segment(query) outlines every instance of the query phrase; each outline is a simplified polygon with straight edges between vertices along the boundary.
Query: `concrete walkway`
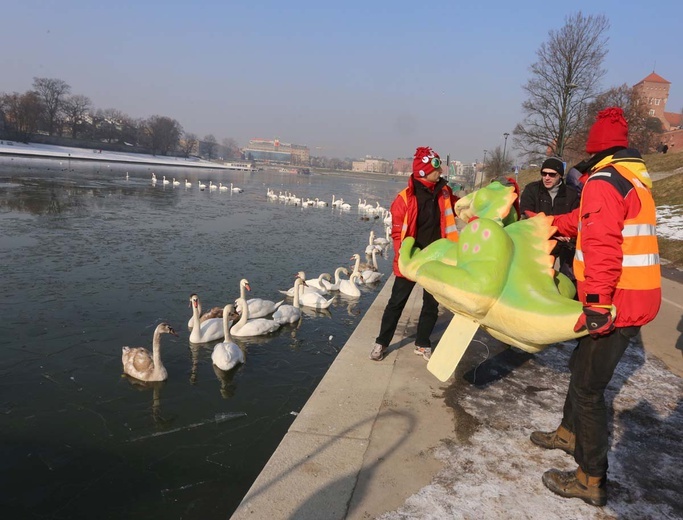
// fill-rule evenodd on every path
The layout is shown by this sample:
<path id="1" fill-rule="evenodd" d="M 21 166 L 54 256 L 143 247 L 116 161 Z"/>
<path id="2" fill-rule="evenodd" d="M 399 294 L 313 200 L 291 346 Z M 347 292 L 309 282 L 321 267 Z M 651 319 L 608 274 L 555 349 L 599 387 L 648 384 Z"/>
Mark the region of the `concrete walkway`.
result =
<path id="1" fill-rule="evenodd" d="M 421 291 L 414 291 L 405 311 L 387 356 L 382 362 L 372 362 L 368 358 L 392 284 L 389 280 L 299 415 L 232 517 L 236 520 L 253 519 L 370 519 L 401 508 L 407 499 L 432 482 L 444 465 L 443 458 L 434 455 L 444 443 L 470 445 L 469 437 L 481 422 L 466 413 L 458 413 L 459 404 L 448 398 L 454 387 L 462 397 L 462 388 L 457 380 L 449 389 L 427 372 L 424 359 L 412 353 L 415 326 L 421 303 Z M 661 358 L 672 372 L 683 377 L 683 324 L 681 317 L 683 306 L 683 293 L 680 282 L 668 279 L 664 281 L 662 310 L 657 320 L 642 330 L 645 350 Z M 577 515 L 600 511 L 577 501 L 565 501 L 575 511 L 563 514 Z M 446 311 L 440 317 L 433 337 L 440 338 L 451 316 Z M 557 402 L 552 404 L 553 422 L 561 408 L 562 393 L 555 391 Z M 521 432 L 518 442 L 527 451 L 528 429 Z M 527 353 L 516 354 L 516 362 L 520 365 L 532 358 Z M 534 490 L 535 495 L 543 495 L 539 475 L 532 476 L 542 491 Z M 551 508 L 545 495 L 541 507 Z M 423 518 L 425 513 L 416 513 L 409 518 Z M 429 512 L 431 518 L 441 518 L 441 514 Z"/>

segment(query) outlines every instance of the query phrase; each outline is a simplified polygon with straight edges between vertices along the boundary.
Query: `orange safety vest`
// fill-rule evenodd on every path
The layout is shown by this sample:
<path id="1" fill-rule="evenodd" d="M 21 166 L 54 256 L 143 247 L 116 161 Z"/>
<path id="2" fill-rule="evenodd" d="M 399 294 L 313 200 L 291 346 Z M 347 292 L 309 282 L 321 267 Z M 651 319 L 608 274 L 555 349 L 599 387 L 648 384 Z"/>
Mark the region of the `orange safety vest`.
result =
<path id="1" fill-rule="evenodd" d="M 459 234 L 457 230 L 454 211 L 449 191 L 445 185 L 442 189 L 442 197 L 440 198 L 439 205 L 442 214 L 441 225 L 441 230 L 442 238 L 446 238 L 457 243 Z M 401 231 L 400 241 L 403 242 L 408 230 L 409 205 L 408 200 L 408 187 L 398 194 L 404 201 L 406 205 L 406 210 Z"/>
<path id="2" fill-rule="evenodd" d="M 657 289 L 661 287 L 661 276 L 658 245 L 656 235 L 656 213 L 654 200 L 649 189 L 628 169 L 615 163 L 610 165 L 614 169 L 634 186 L 641 205 L 640 211 L 633 218 L 625 219 L 622 231 L 623 242 L 621 246 L 622 254 L 622 271 L 617 285 L 617 289 L 636 290 L 646 290 Z M 581 282 L 585 281 L 585 266 L 583 253 L 581 247 L 581 222 L 579 222 L 574 263 L 574 273 L 577 280 Z"/>

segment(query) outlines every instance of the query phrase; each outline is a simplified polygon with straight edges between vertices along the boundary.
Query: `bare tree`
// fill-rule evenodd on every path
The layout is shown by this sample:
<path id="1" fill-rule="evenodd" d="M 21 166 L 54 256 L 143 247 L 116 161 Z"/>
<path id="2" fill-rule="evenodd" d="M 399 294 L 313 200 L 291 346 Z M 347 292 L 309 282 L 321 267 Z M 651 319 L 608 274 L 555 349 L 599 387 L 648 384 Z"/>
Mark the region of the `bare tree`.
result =
<path id="1" fill-rule="evenodd" d="M 88 123 L 89 118 L 88 113 L 92 104 L 91 100 L 87 96 L 81 95 L 74 95 L 65 99 L 63 105 L 63 110 L 65 118 L 65 123 L 69 126 L 71 137 L 76 138 L 83 132 L 84 128 Z"/>
<path id="2" fill-rule="evenodd" d="M 53 135 L 57 129 L 61 109 L 62 110 L 65 97 L 69 94 L 71 88 L 65 81 L 58 79 L 33 77 L 33 88 L 42 102 L 44 113 L 45 128 L 50 135 Z"/>
<path id="3" fill-rule="evenodd" d="M 605 73 L 603 62 L 606 55 L 608 38 L 604 35 L 610 24 L 604 15 L 584 15 L 579 12 L 565 19 L 565 25 L 558 31 L 550 30 L 548 41 L 543 43 L 537 52 L 538 61 L 530 67 L 531 77 L 523 87 L 528 99 L 521 105 L 525 116 L 523 122 L 518 124 L 513 132 L 515 146 L 526 155 L 544 153 L 562 157 L 565 145 L 580 128 L 582 123 L 582 107 L 598 93 L 599 82 Z"/>
<path id="4" fill-rule="evenodd" d="M 216 148 L 217 142 L 216 138 L 211 134 L 207 134 L 202 141 L 201 149 L 209 160 L 213 159 L 214 153 Z"/>
<path id="5" fill-rule="evenodd" d="M 224 138 L 222 141 L 222 145 L 226 150 L 226 158 L 236 158 L 240 156 L 239 146 L 236 140 L 232 138 Z"/>
<path id="6" fill-rule="evenodd" d="M 15 93 L 3 95 L 0 99 L 1 110 L 4 115 L 4 121 L 7 133 L 13 139 L 24 142 L 28 142 L 32 134 L 35 133 L 39 125 L 40 119 L 43 109 L 41 101 L 35 92 L 29 91 L 23 94 Z"/>
<path id="7" fill-rule="evenodd" d="M 162 155 L 166 155 L 177 148 L 183 131 L 182 127 L 179 122 L 174 119 L 164 116 L 154 115 L 147 120 L 145 126 L 146 132 L 150 140 L 150 145 L 153 153 L 159 153 Z"/>
<path id="8" fill-rule="evenodd" d="M 597 113 L 606 108 L 616 106 L 622 108 L 629 127 L 629 146 L 637 149 L 643 153 L 647 153 L 653 150 L 659 141 L 663 128 L 661 121 L 657 118 L 649 116 L 647 105 L 633 88 L 624 84 L 618 87 L 613 87 L 600 94 L 586 107 L 584 122 L 572 140 L 568 145 L 568 149 L 583 153 L 585 144 L 590 128 L 594 122 Z"/>
<path id="9" fill-rule="evenodd" d="M 505 174 L 512 169 L 512 161 L 507 154 L 504 158 L 504 151 L 499 145 L 496 148 L 492 150 L 490 155 L 487 159 L 483 166 L 483 172 L 482 183 L 486 181 Z"/>
<path id="10" fill-rule="evenodd" d="M 197 152 L 198 139 L 196 135 L 197 134 L 185 132 L 182 139 L 180 141 L 180 151 L 186 158 L 193 154 Z"/>

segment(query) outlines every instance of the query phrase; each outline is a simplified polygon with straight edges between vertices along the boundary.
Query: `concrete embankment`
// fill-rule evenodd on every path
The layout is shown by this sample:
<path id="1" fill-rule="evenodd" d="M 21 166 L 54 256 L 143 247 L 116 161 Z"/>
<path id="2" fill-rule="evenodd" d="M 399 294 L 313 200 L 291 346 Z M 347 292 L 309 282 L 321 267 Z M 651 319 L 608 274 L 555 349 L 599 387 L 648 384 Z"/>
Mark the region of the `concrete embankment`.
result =
<path id="1" fill-rule="evenodd" d="M 677 401 L 683 388 L 683 350 L 681 314 L 683 299 L 680 280 L 665 279 L 661 315 L 642 331 L 643 343 L 629 348 L 613 381 L 615 417 L 627 417 L 613 430 L 610 482 L 614 485 L 608 508 L 595 509 L 578 500 L 563 500 L 543 488 L 539 475 L 551 466 L 569 468 L 573 462 L 562 452 L 541 450 L 527 440 L 531 429 L 554 427 L 559 420 L 568 378 L 566 367 L 572 344 L 552 347 L 535 356 L 494 343 L 480 331 L 450 383 L 442 384 L 426 371 L 426 361 L 413 354 L 414 331 L 421 304 L 421 291 L 416 290 L 409 301 L 387 355 L 380 363 L 367 359 L 393 282 L 389 279 L 233 515 L 231 519 L 370 519 L 386 514 L 388 518 L 460 517 L 465 518 L 603 518 L 638 517 L 644 508 L 656 516 L 681 506 L 669 481 L 657 453 L 680 449 L 681 435 L 672 435 L 670 447 L 648 450 L 641 435 L 662 435 L 656 428 L 675 428 L 683 421 Z M 635 399 L 663 407 L 661 417 L 647 417 L 648 433 L 634 434 L 641 408 L 632 406 Z M 634 457 L 642 457 L 645 466 L 660 467 L 661 472 L 630 472 L 623 468 Z M 434 339 L 440 338 L 451 316 L 445 310 L 436 325 Z M 668 389 L 661 398 L 654 396 L 653 379 Z M 677 475 L 681 472 L 674 460 L 671 467 Z M 652 492 L 652 486 L 659 488 L 664 498 Z"/>

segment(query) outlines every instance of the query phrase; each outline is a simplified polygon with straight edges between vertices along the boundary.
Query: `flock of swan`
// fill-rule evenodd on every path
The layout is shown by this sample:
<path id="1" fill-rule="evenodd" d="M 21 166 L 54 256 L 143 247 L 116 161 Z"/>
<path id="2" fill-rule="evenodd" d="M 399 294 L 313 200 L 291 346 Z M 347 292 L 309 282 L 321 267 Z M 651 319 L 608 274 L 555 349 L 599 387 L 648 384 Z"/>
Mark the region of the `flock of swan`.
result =
<path id="1" fill-rule="evenodd" d="M 328 273 L 322 273 L 318 277 L 309 279 L 304 271 L 299 271 L 295 277 L 293 286 L 279 292 L 293 299 L 290 305 L 283 300 L 277 302 L 260 298 L 247 298 L 247 292 L 252 290 L 247 278 L 239 280 L 240 296 L 233 302 L 202 313 L 202 306 L 198 294 L 191 294 L 189 301 L 193 316 L 188 319 L 189 341 L 194 344 L 203 344 L 222 340 L 214 346 L 211 358 L 214 365 L 219 369 L 226 372 L 245 361 L 244 351 L 233 341 L 233 337 L 250 337 L 267 335 L 286 325 L 300 322 L 303 307 L 320 310 L 329 308 L 336 298 L 335 291 L 349 298 L 360 298 L 361 292 L 358 285 L 378 283 L 385 275 L 379 272 L 376 257 L 388 247 L 391 242 L 388 229 L 385 237 L 375 237 L 374 231 L 370 232 L 369 241 L 366 251 L 371 260 L 362 264 L 360 254 L 353 254 L 350 259 L 354 262 L 352 271 L 342 266 L 335 269 L 334 278 Z M 159 324 L 154 331 L 151 352 L 143 347 L 134 348 L 125 346 L 122 350 L 122 361 L 124 373 L 138 380 L 150 382 L 167 380 L 168 373 L 161 360 L 161 334 L 179 335 L 167 322 Z"/>
<path id="2" fill-rule="evenodd" d="M 208 185 L 202 181 L 198 181 L 198 186 L 201 192 L 208 188 L 211 191 L 216 191 L 236 193 L 241 193 L 245 190 L 236 186 L 231 182 L 229 187 L 220 183 L 217 185 L 210 181 Z M 164 185 L 180 186 L 181 182 L 175 179 L 169 180 L 164 176 L 162 176 L 161 184 Z M 155 173 L 152 173 L 151 181 L 153 186 L 157 185 L 158 180 Z M 185 178 L 184 185 L 186 189 L 192 187 L 192 182 Z"/>
<path id="3" fill-rule="evenodd" d="M 274 202 L 282 202 L 286 204 L 303 207 L 330 207 L 344 211 L 348 211 L 352 209 L 352 205 L 347 202 L 342 198 L 337 199 L 333 193 L 331 204 L 319 198 L 304 198 L 296 195 L 290 192 L 284 192 L 280 191 L 276 193 L 274 189 L 268 188 L 266 195 L 268 200 Z M 358 198 L 357 211 L 368 218 L 372 217 L 375 219 L 382 218 L 387 226 L 391 226 L 391 216 L 389 211 L 377 202 L 373 205 L 367 203 L 367 199 Z"/>

